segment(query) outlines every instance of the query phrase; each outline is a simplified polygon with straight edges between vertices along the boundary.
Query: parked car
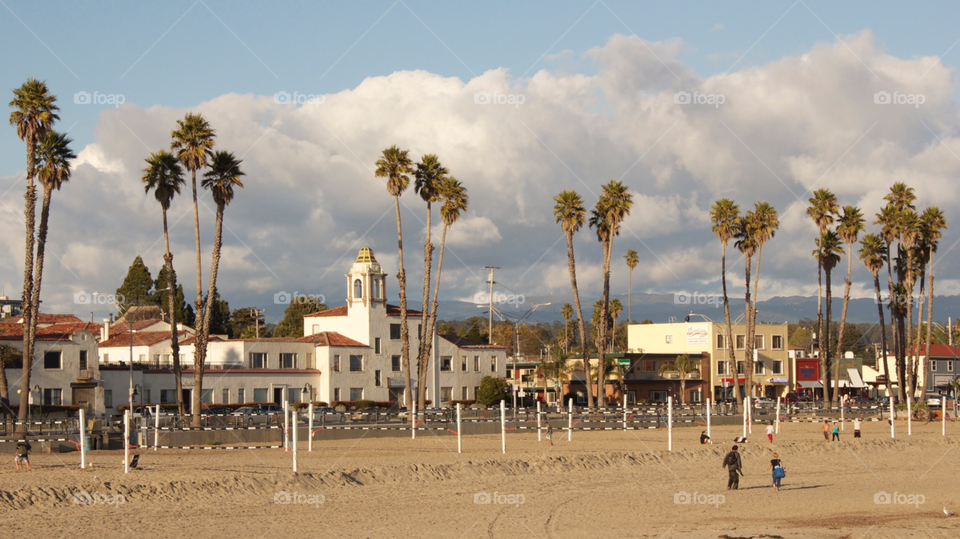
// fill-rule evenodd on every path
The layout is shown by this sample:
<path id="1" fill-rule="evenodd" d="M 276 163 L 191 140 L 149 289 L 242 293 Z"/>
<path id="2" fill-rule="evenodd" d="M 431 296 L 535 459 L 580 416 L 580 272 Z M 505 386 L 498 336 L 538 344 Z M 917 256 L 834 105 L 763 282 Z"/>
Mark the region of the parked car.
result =
<path id="1" fill-rule="evenodd" d="M 953 402 L 953 398 L 947 395 L 928 395 L 926 402 L 927 405 L 937 407 L 942 406 L 941 401 L 945 399 L 948 406 L 952 406 Z"/>
<path id="2" fill-rule="evenodd" d="M 337 422 L 342 423 L 346 421 L 347 417 L 345 413 L 339 412 L 335 409 L 331 407 L 322 407 L 313 409 L 313 419 L 315 423 L 328 423 Z M 307 412 L 302 412 L 303 417 L 307 417 Z"/>
<path id="3" fill-rule="evenodd" d="M 762 405 L 775 405 L 777 401 L 764 397 L 760 397 L 755 399 L 755 405 L 759 406 Z"/>
<path id="4" fill-rule="evenodd" d="M 374 422 L 378 421 L 379 409 L 373 407 L 357 410 L 351 413 L 351 421 L 362 422 Z"/>
<path id="5" fill-rule="evenodd" d="M 282 421 L 281 415 L 283 411 L 279 405 L 259 405 L 257 406 L 250 406 L 241 408 L 232 413 L 233 416 L 244 416 L 246 425 L 263 424 L 280 424 Z"/>

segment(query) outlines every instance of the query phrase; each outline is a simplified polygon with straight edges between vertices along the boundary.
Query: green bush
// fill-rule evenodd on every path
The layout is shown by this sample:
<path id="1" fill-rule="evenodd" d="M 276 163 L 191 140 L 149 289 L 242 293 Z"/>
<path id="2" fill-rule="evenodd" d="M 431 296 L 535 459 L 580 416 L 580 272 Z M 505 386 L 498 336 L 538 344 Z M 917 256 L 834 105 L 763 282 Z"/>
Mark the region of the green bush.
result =
<path id="1" fill-rule="evenodd" d="M 495 378 L 487 376 L 482 379 L 479 389 L 477 391 L 477 401 L 486 406 L 491 406 L 505 400 L 509 395 L 509 386 L 506 380 L 499 378 Z"/>

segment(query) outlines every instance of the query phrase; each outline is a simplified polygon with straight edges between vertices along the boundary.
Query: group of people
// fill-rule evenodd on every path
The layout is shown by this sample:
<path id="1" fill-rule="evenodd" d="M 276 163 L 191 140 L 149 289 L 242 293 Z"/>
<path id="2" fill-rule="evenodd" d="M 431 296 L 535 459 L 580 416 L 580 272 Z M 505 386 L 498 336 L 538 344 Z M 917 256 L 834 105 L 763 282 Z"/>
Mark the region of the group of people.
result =
<path id="1" fill-rule="evenodd" d="M 733 445 L 731 451 L 725 455 L 721 468 L 728 470 L 728 490 L 735 490 L 739 489 L 739 478 L 743 475 L 743 469 L 741 456 L 739 452 L 739 446 Z M 767 470 L 772 472 L 772 486 L 778 491 L 780 491 L 781 485 L 781 481 L 785 476 L 785 469 L 781 460 L 776 452 L 774 452 Z"/>
<path id="2" fill-rule="evenodd" d="M 837 421 L 834 420 L 831 427 L 829 420 L 825 420 L 821 429 L 826 444 L 832 441 L 840 441 L 840 427 Z M 861 438 L 861 428 L 864 416 L 862 413 L 859 417 L 853 420 L 854 426 L 854 439 L 859 441 Z"/>

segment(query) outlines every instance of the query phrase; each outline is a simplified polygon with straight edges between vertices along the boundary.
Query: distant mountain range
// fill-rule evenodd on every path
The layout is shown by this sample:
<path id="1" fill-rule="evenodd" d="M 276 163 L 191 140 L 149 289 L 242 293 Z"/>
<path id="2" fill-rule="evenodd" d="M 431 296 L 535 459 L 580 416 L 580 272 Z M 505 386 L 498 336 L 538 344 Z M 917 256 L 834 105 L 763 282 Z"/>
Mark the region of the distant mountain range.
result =
<path id="1" fill-rule="evenodd" d="M 708 317 L 715 322 L 724 322 L 722 295 L 715 302 L 713 296 L 682 297 L 671 294 L 633 293 L 633 320 L 649 319 L 657 323 L 668 322 L 674 317 L 676 321 L 681 321 L 691 312 Z M 777 297 L 757 302 L 758 321 L 779 323 L 786 322 L 795 323 L 804 318 L 817 319 L 817 298 L 797 296 Z M 512 321 L 522 316 L 533 306 L 540 303 L 551 303 L 537 309 L 526 318 L 533 323 L 563 321 L 560 311 L 565 302 L 573 304 L 573 296 L 551 295 L 524 298 L 523 303 L 511 304 L 494 304 L 495 308 Z M 474 316 L 486 318 L 486 304 L 479 307 L 474 303 L 461 301 L 440 301 L 438 309 L 438 318 L 446 320 L 464 320 Z M 877 305 L 872 298 L 850 299 L 846 321 L 853 323 L 876 323 L 878 319 Z M 934 320 L 943 323 L 950 317 L 956 318 L 960 313 L 960 296 L 934 296 Z M 735 318 L 744 312 L 744 301 L 742 296 L 730 298 L 731 317 Z M 592 315 L 594 302 L 600 298 L 581 296 L 581 303 L 586 319 Z M 839 321 L 843 304 L 843 297 L 832 299 L 833 320 Z M 627 296 L 617 296 L 624 305 L 624 310 L 618 320 L 623 322 L 627 317 Z M 885 318 L 889 323 L 889 311 L 885 308 Z M 691 320 L 704 320 L 699 316 L 694 316 Z"/>

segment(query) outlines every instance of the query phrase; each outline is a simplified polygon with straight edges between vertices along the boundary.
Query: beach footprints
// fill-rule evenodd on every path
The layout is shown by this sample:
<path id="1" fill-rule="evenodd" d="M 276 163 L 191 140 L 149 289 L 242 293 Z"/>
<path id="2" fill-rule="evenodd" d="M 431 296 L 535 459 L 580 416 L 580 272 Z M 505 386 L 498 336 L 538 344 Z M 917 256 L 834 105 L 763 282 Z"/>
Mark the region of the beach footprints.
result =
<path id="1" fill-rule="evenodd" d="M 76 505 L 111 505 L 117 507 L 127 502 L 126 499 L 122 494 L 113 494 L 105 495 L 95 492 L 91 494 L 83 490 L 73 492 L 73 503 Z"/>
<path id="2" fill-rule="evenodd" d="M 292 494 L 285 491 L 280 491 L 274 494 L 274 503 L 280 505 L 311 505 L 316 508 L 325 503 L 325 496 L 322 494 L 304 494 L 294 491 Z"/>

